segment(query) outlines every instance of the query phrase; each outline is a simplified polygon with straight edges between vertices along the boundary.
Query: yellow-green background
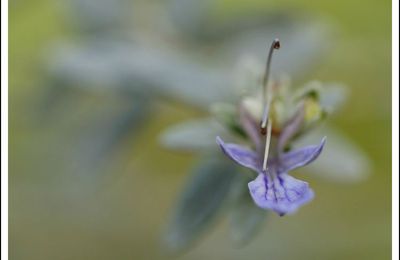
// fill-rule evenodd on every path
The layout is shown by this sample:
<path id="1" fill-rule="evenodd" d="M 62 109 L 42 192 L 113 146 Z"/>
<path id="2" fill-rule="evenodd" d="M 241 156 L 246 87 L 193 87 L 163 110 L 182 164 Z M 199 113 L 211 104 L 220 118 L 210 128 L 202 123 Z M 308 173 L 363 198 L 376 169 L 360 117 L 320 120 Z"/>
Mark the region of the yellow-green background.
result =
<path id="1" fill-rule="evenodd" d="M 181 104 L 160 103 L 158 112 L 139 134 L 137 139 L 128 140 L 114 156 L 109 171 L 113 176 L 107 184 L 98 189 L 82 194 L 74 194 L 75 181 L 60 170 L 65 165 L 74 164 L 62 154 L 71 147 L 58 147 L 54 141 L 75 122 L 87 116 L 84 112 L 68 119 L 64 125 L 43 125 L 35 119 L 32 110 L 43 92 L 41 58 L 52 41 L 68 38 L 70 33 L 66 28 L 56 1 L 38 0 L 34 1 L 11 1 L 9 5 L 9 102 L 10 106 L 9 179 L 9 235 L 10 259 L 160 259 L 169 258 L 159 248 L 159 236 L 171 207 L 185 179 L 185 174 L 195 160 L 191 156 L 171 153 L 159 147 L 157 137 L 163 127 L 202 114 Z M 351 89 L 350 101 L 333 121 L 365 150 L 373 164 L 373 173 L 368 180 L 357 184 L 343 185 L 306 177 L 318 195 L 311 204 L 294 216 L 281 218 L 272 215 L 261 234 L 247 247 L 237 248 L 230 242 L 226 221 L 222 220 L 194 249 L 179 258 L 182 259 L 389 259 L 391 250 L 391 9 L 391 2 L 378 0 L 364 1 L 350 0 L 328 1 L 263 1 L 259 0 L 243 1 L 219 0 L 216 14 L 223 16 L 264 8 L 305 12 L 328 19 L 335 24 L 338 30 L 333 46 L 320 66 L 307 74 L 304 78 L 345 82 Z M 86 100 L 95 104 L 100 101 Z"/>

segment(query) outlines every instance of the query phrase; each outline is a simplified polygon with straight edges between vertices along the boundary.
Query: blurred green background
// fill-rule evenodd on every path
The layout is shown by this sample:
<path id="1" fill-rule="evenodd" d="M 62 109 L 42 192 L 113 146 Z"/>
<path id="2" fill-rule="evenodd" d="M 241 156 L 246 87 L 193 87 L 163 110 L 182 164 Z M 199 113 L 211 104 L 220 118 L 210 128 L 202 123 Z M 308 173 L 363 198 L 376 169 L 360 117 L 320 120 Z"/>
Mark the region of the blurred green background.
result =
<path id="1" fill-rule="evenodd" d="M 18 0 L 9 3 L 9 101 L 10 106 L 9 125 L 10 140 L 9 147 L 9 231 L 10 259 L 166 259 L 170 258 L 193 259 L 390 259 L 391 249 L 391 1 L 367 1 L 307 1 L 215 0 L 211 11 L 214 22 L 265 11 L 312 17 L 330 24 L 334 27 L 322 61 L 296 79 L 344 82 L 350 88 L 350 97 L 344 108 L 331 121 L 358 144 L 371 159 L 373 170 L 368 180 L 353 184 L 333 183 L 306 176 L 317 195 L 313 202 L 293 216 L 283 217 L 271 216 L 256 239 L 244 247 L 237 247 L 230 241 L 226 223 L 224 219 L 191 250 L 182 255 L 172 256 L 160 249 L 160 238 L 172 206 L 181 189 L 188 171 L 196 160 L 196 156 L 168 151 L 159 145 L 158 136 L 167 125 L 207 114 L 205 112 L 172 99 L 155 98 L 143 101 L 151 103 L 151 117 L 144 108 L 137 109 L 117 94 L 83 88 L 76 91 L 49 92 L 49 85 L 60 84 L 49 76 L 46 58 L 52 55 L 52 46 L 62 41 L 80 42 L 87 31 L 72 29 L 66 2 L 45 0 L 28 1 Z M 134 17 L 144 17 L 143 22 L 135 22 L 134 31 L 155 42 L 159 40 L 156 36 L 142 33 L 158 26 L 155 17 L 160 15 L 164 2 L 137 1 L 137 7 L 127 10 Z M 139 127 L 128 128 L 122 140 L 115 141 L 110 129 L 122 111 L 129 116 L 130 108 L 140 113 L 131 115 L 147 121 Z M 167 41 L 175 43 L 177 33 L 171 33 Z M 201 40 L 193 39 L 194 45 L 203 49 Z M 168 35 L 169 25 L 159 30 Z M 111 140 L 104 143 L 105 137 Z"/>

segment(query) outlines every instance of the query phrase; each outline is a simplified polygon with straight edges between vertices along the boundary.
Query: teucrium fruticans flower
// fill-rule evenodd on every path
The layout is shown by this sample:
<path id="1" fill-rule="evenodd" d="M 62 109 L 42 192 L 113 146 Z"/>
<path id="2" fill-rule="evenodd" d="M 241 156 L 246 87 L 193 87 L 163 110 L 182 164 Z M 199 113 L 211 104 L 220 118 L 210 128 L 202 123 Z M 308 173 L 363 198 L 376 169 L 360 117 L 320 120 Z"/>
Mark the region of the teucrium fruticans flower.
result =
<path id="1" fill-rule="evenodd" d="M 299 97 L 288 100 L 288 92 L 279 91 L 279 83 L 269 83 L 269 77 L 270 65 L 274 49 L 279 49 L 280 45 L 279 40 L 274 40 L 269 51 L 265 73 L 262 85 L 262 97 L 254 100 L 253 106 L 249 108 L 249 102 L 239 104 L 239 120 L 248 138 L 252 141 L 254 150 L 235 144 L 227 144 L 218 136 L 217 142 L 225 154 L 235 162 L 256 172 L 257 176 L 254 180 L 248 183 L 249 191 L 256 205 L 261 208 L 274 211 L 280 215 L 293 213 L 301 206 L 313 199 L 314 195 L 308 184 L 289 175 L 289 171 L 307 165 L 316 159 L 323 149 L 326 138 L 323 138 L 320 144 L 290 151 L 290 141 L 315 122 L 322 118 L 323 111 L 319 105 L 317 95 L 312 91 L 307 91 Z M 262 107 L 262 114 L 250 110 Z M 294 113 L 289 117 L 284 113 Z"/>

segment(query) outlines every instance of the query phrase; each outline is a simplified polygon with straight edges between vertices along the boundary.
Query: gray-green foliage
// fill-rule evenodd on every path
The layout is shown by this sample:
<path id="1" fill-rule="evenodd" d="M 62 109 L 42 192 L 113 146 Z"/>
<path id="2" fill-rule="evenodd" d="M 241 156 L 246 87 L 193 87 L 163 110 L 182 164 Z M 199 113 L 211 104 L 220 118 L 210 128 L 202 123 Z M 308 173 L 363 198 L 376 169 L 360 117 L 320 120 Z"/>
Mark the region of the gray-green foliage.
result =
<path id="1" fill-rule="evenodd" d="M 287 72 L 293 74 L 299 74 L 319 56 L 326 44 L 322 28 L 309 20 L 298 21 L 291 18 L 289 14 L 275 15 L 266 15 L 260 14 L 253 16 L 244 15 L 224 21 L 212 20 L 215 1 L 167 1 L 158 7 L 168 10 L 164 15 L 158 15 L 157 10 L 152 19 L 157 26 L 151 31 L 137 30 L 136 23 L 141 23 L 141 17 L 135 16 L 137 9 L 146 4 L 142 2 L 132 2 L 124 0 L 101 1 L 89 0 L 71 0 L 63 3 L 63 12 L 66 16 L 66 24 L 70 26 L 76 37 L 76 41 L 62 41 L 46 48 L 46 60 L 48 76 L 52 83 L 48 91 L 58 98 L 56 104 L 69 97 L 63 95 L 66 88 L 96 95 L 109 95 L 120 94 L 122 99 L 130 98 L 134 101 L 140 98 L 142 106 L 137 106 L 138 113 L 145 113 L 156 98 L 179 101 L 206 111 L 212 103 L 219 101 L 230 101 L 235 98 L 233 68 L 243 54 L 264 58 L 266 54 L 266 42 L 277 36 L 284 40 L 286 51 L 277 55 L 273 73 Z M 115 122 L 116 127 L 142 125 L 147 120 L 136 120 L 129 123 Z M 175 43 L 143 40 L 150 39 L 149 35 L 157 38 L 174 37 Z M 167 30 L 161 25 L 171 22 L 171 30 Z M 77 113 L 78 107 L 72 107 L 70 113 Z M 56 106 L 45 108 L 49 110 L 56 110 Z M 107 142 L 119 141 L 112 137 Z M 176 49 L 176 43 L 182 44 L 180 48 Z M 132 128 L 132 133 L 138 133 Z"/>
<path id="2" fill-rule="evenodd" d="M 218 214 L 222 212 L 223 208 L 228 200 L 232 184 L 237 176 L 238 172 L 237 167 L 217 154 L 212 157 L 204 158 L 194 170 L 190 174 L 181 194 L 167 230 L 165 234 L 165 243 L 169 250 L 176 251 L 180 251 L 185 249 L 198 239 L 217 219 Z"/>
<path id="3" fill-rule="evenodd" d="M 266 211 L 261 209 L 255 205 L 249 193 L 248 188 L 248 182 L 252 180 L 249 175 L 242 173 L 236 177 L 236 179 L 232 186 L 232 201 L 231 210 L 229 215 L 230 221 L 231 236 L 234 241 L 235 242 L 240 245 L 244 245 L 250 242 L 254 238 L 256 234 L 262 230 L 263 224 L 265 224 L 267 215 L 270 214 Z"/>

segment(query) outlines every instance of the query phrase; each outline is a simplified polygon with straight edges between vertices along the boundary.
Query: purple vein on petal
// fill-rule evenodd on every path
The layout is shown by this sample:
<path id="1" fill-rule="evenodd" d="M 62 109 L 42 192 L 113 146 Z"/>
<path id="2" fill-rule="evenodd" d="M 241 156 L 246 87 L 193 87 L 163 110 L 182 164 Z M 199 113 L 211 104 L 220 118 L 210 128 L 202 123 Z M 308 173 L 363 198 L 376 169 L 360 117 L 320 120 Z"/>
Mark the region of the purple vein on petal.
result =
<path id="1" fill-rule="evenodd" d="M 256 205 L 260 207 L 260 208 L 272 210 L 282 216 L 286 214 L 294 213 L 298 208 L 312 200 L 315 195 L 306 182 L 296 179 L 285 173 L 280 174 L 273 179 L 269 174 L 264 174 L 260 173 L 259 176 L 248 184 L 250 193 Z"/>

